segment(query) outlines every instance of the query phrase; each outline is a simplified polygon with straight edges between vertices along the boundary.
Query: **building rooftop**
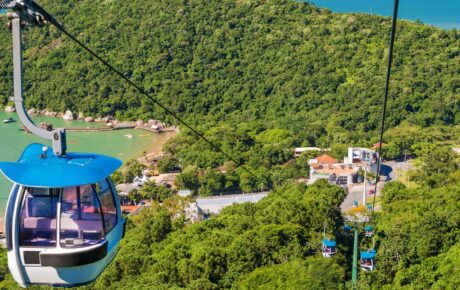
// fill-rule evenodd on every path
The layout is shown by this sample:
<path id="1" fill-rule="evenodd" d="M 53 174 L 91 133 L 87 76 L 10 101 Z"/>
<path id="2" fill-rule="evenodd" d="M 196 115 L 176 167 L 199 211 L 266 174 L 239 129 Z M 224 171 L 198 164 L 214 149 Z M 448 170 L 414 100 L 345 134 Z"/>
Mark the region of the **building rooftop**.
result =
<path id="1" fill-rule="evenodd" d="M 378 142 L 374 144 L 373 144 L 371 148 L 373 150 L 375 150 L 379 148 L 380 147 L 380 143 Z M 382 147 L 385 147 L 387 144 L 383 142 L 382 143 Z"/>
<path id="2" fill-rule="evenodd" d="M 339 161 L 331 156 L 327 154 L 324 154 L 316 158 L 314 159 L 316 159 L 318 164 L 337 164 Z"/>
<path id="3" fill-rule="evenodd" d="M 335 174 L 339 176 L 342 175 L 354 174 L 355 173 L 359 170 L 357 167 L 355 167 L 348 165 L 334 165 L 336 166 L 328 165 L 330 166 L 326 165 L 314 164 L 316 165 L 311 165 L 314 169 L 316 173 L 325 174 Z"/>
<path id="4" fill-rule="evenodd" d="M 321 148 L 315 147 L 297 147 L 299 148 L 295 148 L 295 152 L 299 152 L 312 151 L 321 151 Z"/>
<path id="5" fill-rule="evenodd" d="M 196 202 L 200 210 L 204 212 L 214 213 L 216 214 L 220 212 L 223 208 L 231 205 L 237 203 L 251 202 L 254 203 L 259 201 L 268 195 L 268 192 L 261 192 L 263 193 L 240 194 L 232 195 L 216 196 L 201 198 L 197 198 Z"/>

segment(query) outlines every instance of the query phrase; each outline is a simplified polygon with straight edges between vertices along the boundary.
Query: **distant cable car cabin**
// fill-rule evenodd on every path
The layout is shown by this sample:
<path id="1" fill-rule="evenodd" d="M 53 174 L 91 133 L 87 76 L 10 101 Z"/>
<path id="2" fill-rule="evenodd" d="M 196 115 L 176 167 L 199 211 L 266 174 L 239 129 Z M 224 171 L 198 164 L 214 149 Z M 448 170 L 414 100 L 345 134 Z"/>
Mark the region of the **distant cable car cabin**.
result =
<path id="1" fill-rule="evenodd" d="M 44 284 L 58 286 L 72 286 L 86 284 L 97 278 L 115 256 L 119 243 L 123 236 L 125 223 L 121 213 L 119 200 L 114 186 L 109 176 L 122 164 L 120 160 L 102 155 L 69 153 L 64 156 L 57 156 L 49 149 L 40 144 L 30 144 L 17 162 L 0 162 L 0 169 L 7 178 L 14 183 L 7 205 L 5 220 L 6 243 L 9 268 L 14 279 L 22 286 L 33 284 Z"/>
<path id="2" fill-rule="evenodd" d="M 368 237 L 372 237 L 374 234 L 373 227 L 369 225 L 365 226 L 365 236 Z"/>
<path id="3" fill-rule="evenodd" d="M 367 271 L 373 271 L 375 268 L 375 260 L 376 252 L 373 248 L 372 250 L 364 251 L 363 250 L 360 254 L 361 259 L 360 260 L 360 265 L 362 270 Z"/>
<path id="4" fill-rule="evenodd" d="M 351 235 L 352 233 L 352 227 L 349 225 L 344 225 L 343 228 L 343 233 L 346 235 Z"/>
<path id="5" fill-rule="evenodd" d="M 322 253 L 323 257 L 327 258 L 331 258 L 332 256 L 336 254 L 336 242 L 335 240 L 323 239 L 322 244 Z"/>

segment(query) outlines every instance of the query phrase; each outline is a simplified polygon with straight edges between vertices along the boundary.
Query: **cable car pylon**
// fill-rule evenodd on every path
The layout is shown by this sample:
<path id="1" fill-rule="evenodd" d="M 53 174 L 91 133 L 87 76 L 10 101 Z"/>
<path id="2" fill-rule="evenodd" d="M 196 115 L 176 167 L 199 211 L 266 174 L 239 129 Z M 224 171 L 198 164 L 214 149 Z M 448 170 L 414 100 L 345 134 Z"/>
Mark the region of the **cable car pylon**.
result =
<path id="1" fill-rule="evenodd" d="M 353 253 L 352 272 L 352 285 L 353 289 L 356 289 L 357 285 L 358 271 L 358 236 L 359 232 L 358 231 L 358 227 L 357 223 L 355 223 L 354 228 L 354 234 Z"/>

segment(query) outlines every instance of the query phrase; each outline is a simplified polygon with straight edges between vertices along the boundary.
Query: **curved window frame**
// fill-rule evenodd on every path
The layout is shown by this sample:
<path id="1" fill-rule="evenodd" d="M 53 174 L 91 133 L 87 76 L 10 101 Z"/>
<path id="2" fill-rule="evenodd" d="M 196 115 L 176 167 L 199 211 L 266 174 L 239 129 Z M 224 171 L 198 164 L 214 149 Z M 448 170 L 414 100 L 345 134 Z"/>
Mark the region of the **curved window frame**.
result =
<path id="1" fill-rule="evenodd" d="M 120 213 L 117 206 L 117 202 L 113 185 L 110 179 L 107 178 L 93 184 L 85 184 L 74 186 L 78 192 L 80 191 L 80 187 L 88 185 L 92 187 L 93 195 L 97 202 L 101 218 L 102 226 L 102 232 L 103 236 L 101 240 L 102 241 L 106 240 L 107 235 L 114 229 L 116 228 L 119 222 Z M 66 248 L 61 245 L 61 239 L 62 203 L 64 195 L 64 188 L 51 188 L 47 189 L 57 192 L 57 200 L 55 205 L 56 219 L 55 240 L 55 244 L 51 246 L 19 245 L 19 247 L 28 247 L 51 248 Z M 115 221 L 109 230 L 107 227 L 100 196 L 107 193 L 109 195 L 114 209 Z M 22 187 L 22 191 L 18 185 L 14 193 L 16 198 L 8 206 L 14 207 L 16 203 L 15 201 L 19 194 L 22 200 L 18 212 L 17 211 L 19 224 L 22 225 L 22 213 L 25 202 L 24 199 L 28 191 L 35 187 Z M 103 188 L 100 183 L 104 182 L 107 186 Z"/>
<path id="2" fill-rule="evenodd" d="M 99 202 L 101 214 L 102 215 L 103 225 L 105 236 L 106 236 L 114 229 L 115 229 L 119 221 L 119 215 L 117 207 L 117 203 L 114 194 L 115 194 L 113 188 L 112 189 L 112 184 L 108 178 L 107 178 L 98 182 L 95 184 L 93 184 L 93 188 L 96 193 Z M 113 204 L 113 206 L 115 210 L 115 222 L 111 228 L 107 229 L 106 221 L 104 215 L 105 212 L 103 211 L 102 204 L 100 196 L 107 193 L 108 193 L 110 197 Z M 108 185 L 107 186 L 104 190 L 100 190 L 97 188 L 96 184 L 102 189 L 102 186 L 100 186 L 100 182 L 104 182 Z"/>
<path id="3" fill-rule="evenodd" d="M 88 186 L 91 188 L 92 194 L 93 199 L 98 203 L 98 209 L 100 214 L 102 230 L 102 235 L 101 239 L 95 244 L 98 244 L 106 240 L 106 231 L 103 212 L 102 213 L 102 208 L 99 197 L 94 184 L 80 184 L 82 185 L 72 186 L 73 187 L 74 187 L 76 191 L 78 196 L 80 196 L 82 187 Z M 58 234 L 58 238 L 60 242 L 58 243 L 58 247 L 62 249 L 68 249 L 68 247 L 63 246 L 61 241 L 62 219 L 62 202 L 64 195 L 64 188 L 62 188 L 60 197 L 59 202 L 59 219 Z M 84 245 L 80 247 L 77 247 L 81 249 L 86 247 L 93 246 L 91 245 Z M 81 201 L 77 201 L 80 205 L 81 207 Z"/>
<path id="4" fill-rule="evenodd" d="M 16 225 L 17 229 L 17 234 L 19 235 L 17 239 L 18 243 L 18 247 L 23 248 L 45 248 L 50 249 L 60 247 L 58 242 L 59 236 L 58 228 L 60 217 L 60 212 L 58 212 L 60 206 L 61 188 L 47 188 L 49 195 L 35 195 L 32 193 L 34 189 L 42 189 L 44 188 L 22 186 L 21 192 L 16 195 L 17 198 L 18 194 L 21 197 L 20 204 L 18 208 L 17 217 L 18 221 Z M 26 199 L 28 194 L 34 197 L 54 197 L 56 200 L 54 209 L 56 222 L 55 220 L 54 239 L 54 245 L 24 245 L 20 233 L 24 225 L 23 214 L 24 208 L 26 203 Z M 53 231 L 50 232 L 52 235 Z M 54 195 L 51 193 L 54 192 Z"/>

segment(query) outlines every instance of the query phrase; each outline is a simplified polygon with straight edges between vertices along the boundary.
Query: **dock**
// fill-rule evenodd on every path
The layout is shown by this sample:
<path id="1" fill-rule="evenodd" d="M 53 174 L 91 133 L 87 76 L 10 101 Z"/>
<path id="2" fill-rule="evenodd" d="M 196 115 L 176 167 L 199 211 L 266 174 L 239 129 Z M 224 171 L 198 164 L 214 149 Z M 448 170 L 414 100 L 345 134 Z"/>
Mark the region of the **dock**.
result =
<path id="1" fill-rule="evenodd" d="M 137 129 L 159 134 L 161 133 L 176 132 L 176 129 L 174 128 L 165 128 L 161 129 L 148 127 L 135 127 L 135 129 Z"/>

